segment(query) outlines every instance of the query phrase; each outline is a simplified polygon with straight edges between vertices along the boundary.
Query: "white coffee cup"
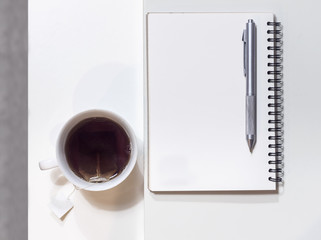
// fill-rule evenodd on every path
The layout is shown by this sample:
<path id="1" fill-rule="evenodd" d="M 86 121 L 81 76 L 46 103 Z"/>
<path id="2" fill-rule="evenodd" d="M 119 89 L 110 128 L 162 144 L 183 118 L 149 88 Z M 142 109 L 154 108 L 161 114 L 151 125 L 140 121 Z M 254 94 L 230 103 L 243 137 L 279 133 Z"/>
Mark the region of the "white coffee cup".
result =
<path id="1" fill-rule="evenodd" d="M 126 179 L 134 168 L 138 155 L 139 149 L 138 145 L 138 141 L 132 129 L 128 123 L 124 119 L 112 112 L 104 110 L 88 110 L 80 113 L 71 118 L 63 127 L 59 134 L 56 145 L 56 160 L 50 160 L 42 161 L 38 164 L 41 170 L 45 170 L 50 169 L 55 167 L 59 167 L 65 177 L 73 184 L 79 189 L 82 189 L 92 191 L 101 191 L 109 189 L 114 187 L 118 185 Z M 109 119 L 115 122 L 121 126 L 126 133 L 129 139 L 130 145 L 130 156 L 128 162 L 126 166 L 120 174 L 106 182 L 94 182 L 96 183 L 89 182 L 78 176 L 72 171 L 68 164 L 65 152 L 65 145 L 67 137 L 70 131 L 81 121 L 90 118 L 94 118 L 96 117 L 101 117 Z"/>

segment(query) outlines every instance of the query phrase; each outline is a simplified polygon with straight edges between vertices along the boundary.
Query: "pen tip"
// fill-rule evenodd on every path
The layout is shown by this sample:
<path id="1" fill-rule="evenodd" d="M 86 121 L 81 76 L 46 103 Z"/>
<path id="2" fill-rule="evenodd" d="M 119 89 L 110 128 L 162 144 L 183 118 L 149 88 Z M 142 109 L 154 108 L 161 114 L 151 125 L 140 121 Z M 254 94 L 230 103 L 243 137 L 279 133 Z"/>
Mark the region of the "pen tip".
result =
<path id="1" fill-rule="evenodd" d="M 247 142 L 248 140 L 248 144 L 250 152 L 253 153 L 254 148 L 255 144 L 255 140 L 253 139 L 248 139 Z"/>

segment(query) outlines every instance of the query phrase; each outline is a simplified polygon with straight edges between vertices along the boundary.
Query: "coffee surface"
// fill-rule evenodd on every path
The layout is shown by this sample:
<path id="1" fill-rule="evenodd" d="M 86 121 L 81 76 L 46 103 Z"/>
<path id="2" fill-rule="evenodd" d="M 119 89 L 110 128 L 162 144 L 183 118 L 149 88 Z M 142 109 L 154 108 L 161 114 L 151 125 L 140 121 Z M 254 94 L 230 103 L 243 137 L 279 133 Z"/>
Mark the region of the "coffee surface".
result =
<path id="1" fill-rule="evenodd" d="M 73 128 L 68 134 L 65 145 L 65 150 L 67 161 L 71 170 L 79 177 L 89 182 L 105 182 L 118 176 L 125 168 L 130 158 L 131 150 L 130 140 L 124 129 L 117 123 L 110 119 L 101 117 L 94 117 L 92 118 L 84 119 L 76 125 Z"/>

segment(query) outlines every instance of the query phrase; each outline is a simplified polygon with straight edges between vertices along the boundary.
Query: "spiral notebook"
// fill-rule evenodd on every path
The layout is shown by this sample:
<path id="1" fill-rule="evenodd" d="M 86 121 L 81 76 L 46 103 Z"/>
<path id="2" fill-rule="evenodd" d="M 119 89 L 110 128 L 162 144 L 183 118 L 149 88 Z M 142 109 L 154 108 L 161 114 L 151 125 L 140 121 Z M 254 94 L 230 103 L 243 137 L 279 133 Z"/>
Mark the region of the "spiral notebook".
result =
<path id="1" fill-rule="evenodd" d="M 170 191 L 228 191 L 259 190 L 276 191 L 278 182 L 282 182 L 282 166 L 283 160 L 282 143 L 282 114 L 281 43 L 282 33 L 280 23 L 276 22 L 272 13 L 148 13 L 147 18 L 147 44 L 148 152 L 148 185 L 150 190 L 155 192 Z M 257 141 L 252 154 L 247 144 L 245 134 L 245 90 L 246 82 L 243 71 L 243 49 L 242 34 L 249 19 L 253 19 L 256 25 L 257 95 Z"/>

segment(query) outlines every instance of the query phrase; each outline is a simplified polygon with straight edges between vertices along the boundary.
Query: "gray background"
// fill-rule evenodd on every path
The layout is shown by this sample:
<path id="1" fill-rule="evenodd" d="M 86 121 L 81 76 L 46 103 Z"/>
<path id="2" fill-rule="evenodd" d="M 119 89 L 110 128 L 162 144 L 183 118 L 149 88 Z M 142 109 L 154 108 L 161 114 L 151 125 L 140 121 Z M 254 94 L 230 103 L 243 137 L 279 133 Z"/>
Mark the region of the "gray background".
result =
<path id="1" fill-rule="evenodd" d="M 0 240 L 20 240 L 27 239 L 28 210 L 27 183 L 27 72 L 27 53 L 28 43 L 27 39 L 28 25 L 28 0 L 0 0 Z"/>

